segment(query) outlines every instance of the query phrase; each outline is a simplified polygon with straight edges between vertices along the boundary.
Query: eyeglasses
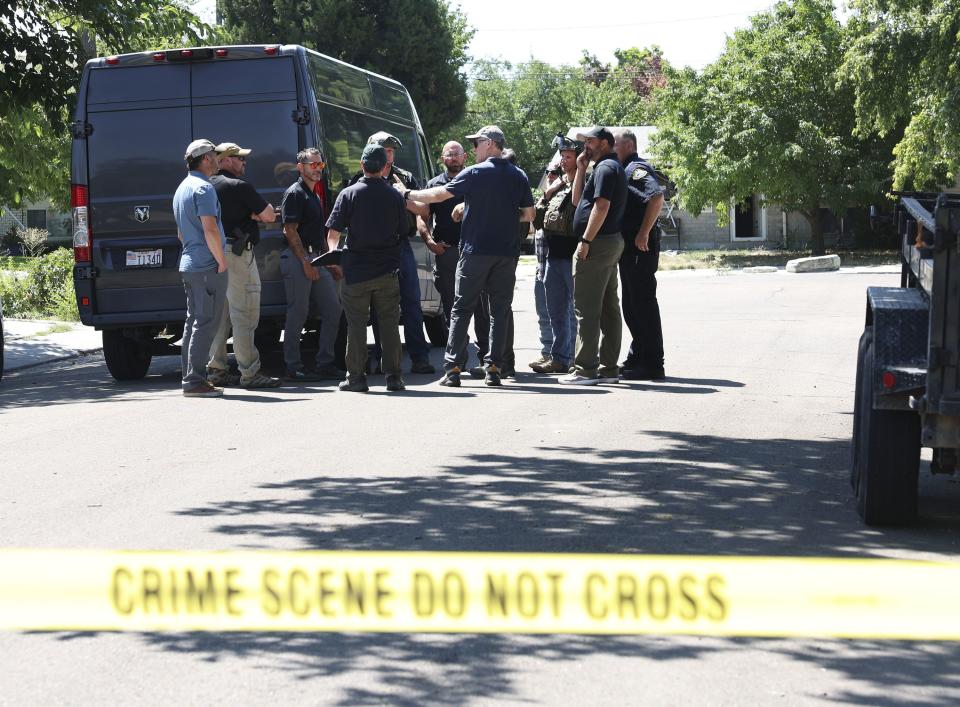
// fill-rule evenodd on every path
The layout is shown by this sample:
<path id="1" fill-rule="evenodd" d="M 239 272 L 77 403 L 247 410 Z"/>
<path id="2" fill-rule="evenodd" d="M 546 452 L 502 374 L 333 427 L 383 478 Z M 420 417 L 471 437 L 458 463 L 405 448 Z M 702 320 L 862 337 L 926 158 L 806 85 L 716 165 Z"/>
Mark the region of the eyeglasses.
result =
<path id="1" fill-rule="evenodd" d="M 482 137 L 478 138 L 472 138 L 471 141 L 474 148 L 477 148 L 479 143 L 482 142 L 491 141 L 491 138 L 485 137 Z"/>
<path id="2" fill-rule="evenodd" d="M 305 164 L 304 165 L 313 169 L 323 169 L 325 166 L 325 162 L 321 161 L 312 161 L 310 162 L 305 162 L 301 164 Z"/>
<path id="3" fill-rule="evenodd" d="M 236 159 L 240 161 L 245 163 L 247 160 L 248 159 L 244 156 L 234 156 L 235 158 Z"/>

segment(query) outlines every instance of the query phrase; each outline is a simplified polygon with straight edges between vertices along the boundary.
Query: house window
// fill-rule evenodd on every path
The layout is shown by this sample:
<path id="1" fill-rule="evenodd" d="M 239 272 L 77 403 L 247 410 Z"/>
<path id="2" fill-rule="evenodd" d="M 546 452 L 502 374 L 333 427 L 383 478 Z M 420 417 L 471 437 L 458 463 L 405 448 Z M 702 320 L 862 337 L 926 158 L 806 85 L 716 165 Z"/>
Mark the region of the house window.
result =
<path id="1" fill-rule="evenodd" d="M 28 228 L 33 228 L 46 229 L 47 225 L 47 213 L 45 209 L 27 209 L 27 215 L 26 224 Z"/>

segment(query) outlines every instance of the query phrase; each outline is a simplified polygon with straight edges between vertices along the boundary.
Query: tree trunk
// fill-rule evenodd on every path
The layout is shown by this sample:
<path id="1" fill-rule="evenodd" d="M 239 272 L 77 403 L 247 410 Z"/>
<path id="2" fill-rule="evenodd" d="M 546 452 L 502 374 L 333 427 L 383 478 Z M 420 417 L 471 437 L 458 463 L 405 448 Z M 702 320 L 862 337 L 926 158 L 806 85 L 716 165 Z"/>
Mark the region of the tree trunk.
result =
<path id="1" fill-rule="evenodd" d="M 801 212 L 808 222 L 810 226 L 811 235 L 810 242 L 811 255 L 817 256 L 825 254 L 825 247 L 824 236 L 818 207 L 813 209 L 805 210 Z"/>

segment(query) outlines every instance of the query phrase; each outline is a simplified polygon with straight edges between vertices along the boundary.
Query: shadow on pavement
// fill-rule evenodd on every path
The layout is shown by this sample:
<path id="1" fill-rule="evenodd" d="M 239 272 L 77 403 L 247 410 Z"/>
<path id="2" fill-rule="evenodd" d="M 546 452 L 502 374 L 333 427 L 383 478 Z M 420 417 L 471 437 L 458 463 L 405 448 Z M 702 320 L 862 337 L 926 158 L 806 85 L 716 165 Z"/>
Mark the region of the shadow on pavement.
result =
<path id="1" fill-rule="evenodd" d="M 887 556 L 902 551 L 957 554 L 960 519 L 960 489 L 936 488 L 936 502 L 922 498 L 924 521 L 917 528 L 884 530 L 862 528 L 853 507 L 846 472 L 848 445 L 845 440 L 733 439 L 691 434 L 652 433 L 659 441 L 656 451 L 543 448 L 535 458 L 486 453 L 466 455 L 434 476 L 337 478 L 320 472 L 291 482 L 259 484 L 251 497 L 185 508 L 178 514 L 211 518 L 233 547 L 331 549 L 583 552 L 736 555 Z M 960 653 L 956 644 L 867 641 L 564 636 L 291 634 L 247 633 L 228 634 L 144 634 L 143 640 L 167 651 L 193 654 L 207 661 L 243 657 L 280 664 L 304 680 L 356 672 L 370 678 L 340 692 L 339 704 L 456 704 L 472 698 L 507 699 L 520 696 L 519 677 L 510 671 L 532 659 L 573 662 L 596 654 L 647 661 L 691 660 L 721 652 L 779 654 L 786 660 L 805 661 L 844 679 L 844 694 L 794 696 L 861 704 L 921 704 L 955 704 L 960 678 L 954 664 Z"/>

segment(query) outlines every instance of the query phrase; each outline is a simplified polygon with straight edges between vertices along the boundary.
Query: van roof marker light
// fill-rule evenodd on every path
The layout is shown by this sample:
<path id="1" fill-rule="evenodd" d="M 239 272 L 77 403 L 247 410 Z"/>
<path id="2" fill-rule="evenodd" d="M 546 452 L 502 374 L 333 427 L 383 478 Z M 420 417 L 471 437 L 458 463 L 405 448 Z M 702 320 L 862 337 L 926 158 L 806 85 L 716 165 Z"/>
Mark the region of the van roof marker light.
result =
<path id="1" fill-rule="evenodd" d="M 161 62 L 165 60 L 165 54 L 162 52 L 156 52 L 152 54 L 153 60 L 156 62 Z"/>
<path id="2" fill-rule="evenodd" d="M 106 64 L 111 65 L 117 65 L 120 61 L 119 56 L 114 55 L 106 57 Z"/>
<path id="3" fill-rule="evenodd" d="M 228 50 L 226 49 L 217 49 L 215 52 L 216 57 L 220 58 L 227 57 L 228 55 Z"/>
<path id="4" fill-rule="evenodd" d="M 263 52 L 269 56 L 273 56 L 276 55 L 278 51 L 278 47 L 274 46 L 269 46 L 271 47 L 265 47 Z"/>
<path id="5" fill-rule="evenodd" d="M 193 51 L 188 49 L 184 49 L 186 50 L 181 50 L 180 55 L 181 57 L 185 58 L 189 58 L 193 57 Z"/>

